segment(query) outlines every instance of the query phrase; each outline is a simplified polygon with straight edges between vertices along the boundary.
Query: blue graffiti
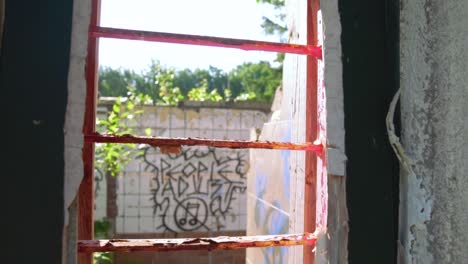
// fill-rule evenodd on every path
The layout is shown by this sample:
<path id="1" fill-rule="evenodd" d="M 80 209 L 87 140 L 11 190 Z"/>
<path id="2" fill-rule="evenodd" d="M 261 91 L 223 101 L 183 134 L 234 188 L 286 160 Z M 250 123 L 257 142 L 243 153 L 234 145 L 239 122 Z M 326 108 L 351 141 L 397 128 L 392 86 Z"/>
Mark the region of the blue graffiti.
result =
<path id="1" fill-rule="evenodd" d="M 257 168 L 255 172 L 256 176 L 255 183 L 255 193 L 257 197 L 263 197 L 268 181 L 268 176 L 265 174 L 259 171 L 258 168 Z"/>
<path id="2" fill-rule="evenodd" d="M 280 234 L 285 232 L 287 228 L 289 219 L 288 216 L 281 212 L 277 210 L 271 210 L 268 218 L 269 218 L 270 222 L 268 230 L 268 233 L 274 235 Z M 281 205 L 278 200 L 277 202 L 276 199 L 273 203 L 274 207 L 281 208 Z"/>
<path id="3" fill-rule="evenodd" d="M 261 173 L 257 170 L 256 169 L 255 190 L 256 197 L 263 198 L 264 195 L 266 191 L 267 181 L 268 180 L 267 175 Z M 261 223 L 265 223 L 266 219 L 266 206 L 261 202 L 257 200 L 255 206 L 255 214 L 254 218 L 257 224 Z"/>
<path id="4" fill-rule="evenodd" d="M 283 171 L 282 176 L 284 189 L 286 198 L 290 200 L 290 174 L 289 163 L 291 150 L 282 150 L 281 153 L 283 167 Z M 292 137 L 291 130 L 292 129 L 289 129 L 287 134 L 283 137 L 282 141 L 285 142 L 291 142 Z"/>

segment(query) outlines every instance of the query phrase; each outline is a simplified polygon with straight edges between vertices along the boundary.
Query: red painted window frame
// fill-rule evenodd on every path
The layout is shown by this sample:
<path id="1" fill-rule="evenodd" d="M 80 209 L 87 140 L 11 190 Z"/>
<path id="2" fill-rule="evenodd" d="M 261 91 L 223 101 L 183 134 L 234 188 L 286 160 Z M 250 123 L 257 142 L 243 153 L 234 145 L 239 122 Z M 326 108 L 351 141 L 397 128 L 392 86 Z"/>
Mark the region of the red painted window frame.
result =
<path id="1" fill-rule="evenodd" d="M 110 250 L 113 244 L 116 252 L 120 246 L 108 240 L 105 246 L 93 240 L 93 221 L 94 199 L 93 194 L 94 164 L 94 142 L 113 142 L 117 143 L 140 142 L 155 145 L 186 145 L 191 139 L 185 139 L 172 144 L 168 141 L 158 141 L 154 139 L 141 137 L 119 137 L 97 134 L 95 128 L 98 74 L 98 45 L 100 37 L 127 39 L 208 46 L 291 53 L 307 55 L 306 142 L 314 142 L 319 135 L 318 110 L 318 60 L 322 58 L 322 49 L 318 47 L 317 14 L 320 8 L 318 0 L 307 0 L 307 16 L 308 30 L 307 45 L 301 45 L 211 37 L 133 30 L 99 27 L 100 13 L 100 0 L 92 0 L 91 15 L 89 30 L 88 51 L 86 67 L 86 84 L 87 88 L 85 118 L 83 129 L 85 140 L 83 149 L 84 177 L 80 185 L 78 196 L 79 205 L 78 214 L 78 239 L 81 243 L 81 251 L 78 255 L 78 263 L 92 263 L 92 252 L 96 252 L 103 248 Z M 253 242 L 246 236 L 248 242 L 244 242 L 241 247 L 255 247 L 255 242 L 263 242 L 262 246 L 272 246 L 280 244 L 289 245 L 304 245 L 304 263 L 314 263 L 314 255 L 312 251 L 316 238 L 312 233 L 316 230 L 317 164 L 318 155 L 324 155 L 323 144 L 298 144 L 282 145 L 269 142 L 265 145 L 255 144 L 255 142 L 223 141 L 217 140 L 214 145 L 218 147 L 227 147 L 223 144 L 234 144 L 234 148 L 261 148 L 306 150 L 306 156 L 305 194 L 304 229 L 305 235 L 266 236 L 267 243 L 259 237 L 253 237 Z M 187 249 L 211 249 L 206 241 L 214 238 L 199 239 L 201 247 L 197 248 L 191 246 Z M 139 241 L 131 246 L 137 250 L 149 250 Z M 285 237 L 292 240 L 286 243 Z M 234 245 L 238 246 L 239 242 L 234 241 Z M 225 248 L 234 248 L 235 246 L 228 246 Z M 193 145 L 199 145 L 199 141 Z M 195 244 L 191 240 L 189 244 Z M 206 145 L 207 142 L 200 142 Z M 91 246 L 85 250 L 86 246 Z"/>

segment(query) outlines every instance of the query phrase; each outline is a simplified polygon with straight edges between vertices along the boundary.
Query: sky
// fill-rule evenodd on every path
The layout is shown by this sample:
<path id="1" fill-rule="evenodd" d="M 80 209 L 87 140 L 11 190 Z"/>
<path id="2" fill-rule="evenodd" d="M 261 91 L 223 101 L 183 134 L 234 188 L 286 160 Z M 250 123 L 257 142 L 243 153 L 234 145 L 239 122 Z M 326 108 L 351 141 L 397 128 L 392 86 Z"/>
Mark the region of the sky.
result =
<path id="1" fill-rule="evenodd" d="M 254 0 L 102 0 L 101 13 L 101 26 L 152 31 L 247 39 L 279 42 L 279 36 L 266 36 L 261 28 L 262 16 L 274 17 L 274 8 L 265 4 L 259 4 Z M 277 54 L 269 52 L 245 51 L 232 49 L 161 43 L 110 39 L 100 38 L 99 61 L 101 66 L 116 68 L 121 67 L 140 72 L 146 70 L 152 59 L 158 60 L 164 65 L 178 69 L 188 68 L 192 69 L 199 68 L 206 69 L 211 65 L 221 69 L 227 72 L 246 61 L 254 61 L 267 60 L 273 62 Z"/>

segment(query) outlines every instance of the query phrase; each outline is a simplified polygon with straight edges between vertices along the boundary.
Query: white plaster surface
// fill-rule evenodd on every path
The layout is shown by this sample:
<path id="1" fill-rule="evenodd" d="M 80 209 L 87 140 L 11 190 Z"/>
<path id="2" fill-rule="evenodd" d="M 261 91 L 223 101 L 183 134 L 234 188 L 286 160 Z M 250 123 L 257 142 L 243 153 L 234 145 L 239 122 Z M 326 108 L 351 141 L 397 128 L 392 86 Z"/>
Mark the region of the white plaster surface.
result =
<path id="1" fill-rule="evenodd" d="M 84 121 L 86 90 L 85 67 L 87 53 L 88 31 L 91 9 L 91 0 L 82 0 L 78 1 L 73 1 L 73 10 L 71 42 L 69 72 L 68 73 L 68 94 L 64 130 L 64 212 L 64 222 L 66 226 L 63 242 L 63 262 L 71 264 L 76 262 L 77 256 L 75 247 L 77 239 L 77 203 L 72 201 L 74 201 L 81 181 L 83 177 L 82 146 L 83 148 L 83 136 L 82 132 Z"/>
<path id="2" fill-rule="evenodd" d="M 326 100 L 327 108 L 327 143 L 332 146 L 327 150 L 327 165 L 328 173 L 337 176 L 345 176 L 345 170 L 346 159 L 345 150 L 345 141 L 343 93 L 343 79 L 341 53 L 341 26 L 340 17 L 338 11 L 338 0 L 329 0 L 327 1 L 320 1 L 324 27 L 324 31 L 325 73 Z"/>
<path id="3" fill-rule="evenodd" d="M 68 97 L 64 131 L 65 137 L 65 163 L 64 200 L 65 223 L 68 223 L 68 207 L 72 202 L 76 195 L 83 175 L 82 152 L 83 142 L 83 136 L 82 132 L 84 120 L 86 90 L 85 67 L 87 53 L 88 29 L 90 19 L 91 5 L 91 0 L 85 0 L 81 1 L 74 1 L 72 27 L 70 61 L 68 77 Z"/>
<path id="4" fill-rule="evenodd" d="M 402 169 L 400 188 L 400 247 L 399 258 L 400 263 L 468 263 L 468 191 L 467 160 L 466 156 L 468 143 L 467 128 L 468 56 L 468 1 L 464 0 L 443 1 L 403 0 L 401 4 L 400 62 L 401 76 L 401 110 L 402 142 L 409 159 L 412 160 L 411 171 Z"/>
<path id="5" fill-rule="evenodd" d="M 348 231 L 347 224 L 348 218 L 346 205 L 345 180 L 344 178 L 346 170 L 345 139 L 343 93 L 343 79 L 341 53 L 341 24 L 338 9 L 338 0 L 320 1 L 321 14 L 323 24 L 324 44 L 323 42 L 325 68 L 324 79 L 324 83 L 326 94 L 326 123 L 327 143 L 330 147 L 327 149 L 328 195 L 328 214 L 326 234 L 321 234 L 317 243 L 315 258 L 316 263 L 347 263 L 347 236 Z"/>

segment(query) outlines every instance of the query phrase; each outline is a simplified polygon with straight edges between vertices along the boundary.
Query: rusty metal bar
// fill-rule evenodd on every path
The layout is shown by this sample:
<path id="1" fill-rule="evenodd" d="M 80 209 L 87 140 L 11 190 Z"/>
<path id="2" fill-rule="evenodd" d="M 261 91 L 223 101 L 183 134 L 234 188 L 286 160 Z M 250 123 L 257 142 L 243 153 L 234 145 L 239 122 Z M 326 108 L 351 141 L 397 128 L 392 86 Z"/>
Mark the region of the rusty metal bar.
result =
<path id="1" fill-rule="evenodd" d="M 290 150 L 311 151 L 317 153 L 321 153 L 324 147 L 319 143 L 302 143 L 298 144 L 294 143 L 279 142 L 261 141 L 231 140 L 219 140 L 195 138 L 176 138 L 154 137 L 148 137 L 128 135 L 120 135 L 122 136 L 106 134 L 102 135 L 97 133 L 85 135 L 85 142 L 104 143 L 123 143 L 146 144 L 157 147 L 179 147 L 183 145 L 186 146 L 207 146 L 221 148 L 230 148 L 234 149 L 245 148 L 268 149 Z"/>
<path id="2" fill-rule="evenodd" d="M 78 240 L 90 239 L 93 239 L 94 233 L 94 144 L 84 143 L 82 154 L 84 173 L 78 192 Z M 97 85 L 98 81 L 98 55 L 99 39 L 93 38 L 89 38 L 88 42 L 86 64 L 85 70 L 86 78 L 86 103 L 83 130 L 83 134 L 95 133 L 96 115 Z M 101 0 L 91 0 L 91 7 L 90 22 L 88 30 L 99 25 L 100 21 L 100 14 Z M 93 254 L 78 254 L 77 259 L 78 263 L 83 264 L 93 264 Z"/>
<path id="3" fill-rule="evenodd" d="M 315 153 L 307 152 L 305 155 L 305 171 L 304 198 L 304 215 L 303 213 L 304 232 L 313 232 L 316 228 L 316 205 L 322 195 L 318 198 L 317 191 L 317 161 L 318 157 Z M 318 100 L 320 100 L 318 94 L 318 60 L 308 57 L 306 64 L 306 70 L 307 74 L 306 83 L 306 120 L 306 136 L 305 140 L 312 140 L 318 138 L 319 132 L 318 109 Z M 307 43 L 311 45 L 318 45 L 318 23 L 317 19 L 320 8 L 320 0 L 307 0 Z M 303 251 L 303 263 L 315 263 L 315 253 L 312 246 L 304 246 Z"/>
<path id="4" fill-rule="evenodd" d="M 181 34 L 157 32 L 104 27 L 95 27 L 89 32 L 91 37 L 100 37 L 121 39 L 147 41 L 194 45 L 233 48 L 244 50 L 252 50 L 274 52 L 299 54 L 304 55 L 309 55 L 321 59 L 322 55 L 321 46 L 305 45 L 259 41 L 239 39 L 225 38 L 204 36 Z"/>
<path id="5" fill-rule="evenodd" d="M 314 246 L 318 237 L 314 234 L 306 233 L 304 234 L 266 235 L 258 236 L 247 236 L 233 237 L 225 236 L 217 237 L 195 238 L 159 239 L 121 239 L 99 240 L 82 240 L 78 241 L 78 252 L 82 253 L 99 252 L 125 252 L 148 251 L 171 251 L 194 250 L 206 250 L 210 251 L 219 250 L 236 249 L 256 247 L 291 246 L 303 245 Z"/>

